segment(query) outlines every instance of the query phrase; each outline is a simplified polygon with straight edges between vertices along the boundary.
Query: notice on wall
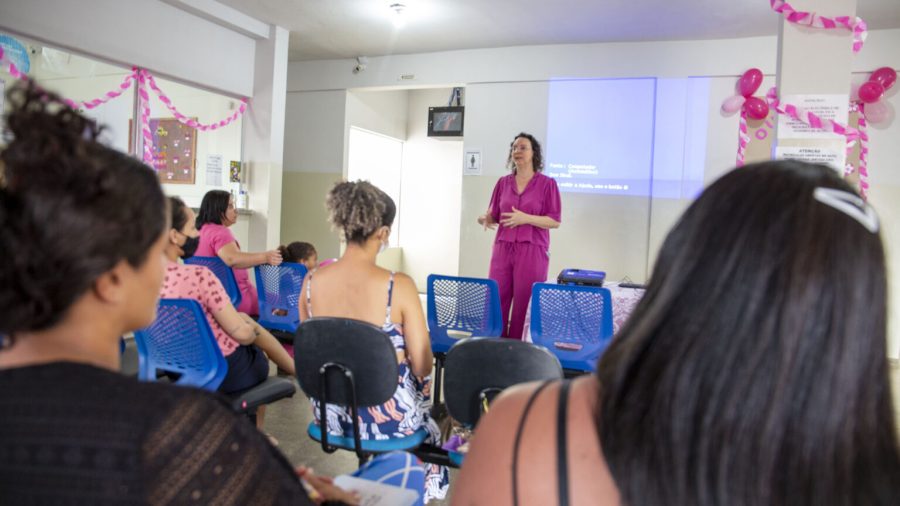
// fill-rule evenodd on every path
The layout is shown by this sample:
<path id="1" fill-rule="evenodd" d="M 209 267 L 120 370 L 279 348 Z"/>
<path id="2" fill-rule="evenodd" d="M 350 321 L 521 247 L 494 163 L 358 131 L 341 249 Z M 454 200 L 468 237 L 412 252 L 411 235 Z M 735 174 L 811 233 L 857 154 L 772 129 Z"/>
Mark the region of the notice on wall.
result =
<path id="1" fill-rule="evenodd" d="M 849 109 L 849 96 L 845 94 L 823 94 L 819 95 L 785 95 L 782 99 L 782 105 L 791 104 L 802 110 L 814 113 L 821 118 L 837 122 L 846 125 L 848 121 Z M 804 123 L 793 119 L 789 115 L 779 115 L 778 134 L 779 139 L 834 139 L 843 137 L 829 130 L 815 128 Z"/>
<path id="2" fill-rule="evenodd" d="M 799 160 L 814 163 L 818 163 L 827 165 L 835 169 L 839 174 L 843 174 L 846 157 L 846 151 L 839 146 L 833 147 L 809 146 L 778 146 L 775 150 L 775 159 Z"/>
<path id="3" fill-rule="evenodd" d="M 206 186 L 222 186 L 223 159 L 222 155 L 211 154 L 207 156 L 206 171 Z"/>
<path id="4" fill-rule="evenodd" d="M 467 176 L 478 176 L 482 175 L 482 154 L 480 149 L 470 148 L 465 150 L 464 157 L 464 167 L 463 174 Z"/>

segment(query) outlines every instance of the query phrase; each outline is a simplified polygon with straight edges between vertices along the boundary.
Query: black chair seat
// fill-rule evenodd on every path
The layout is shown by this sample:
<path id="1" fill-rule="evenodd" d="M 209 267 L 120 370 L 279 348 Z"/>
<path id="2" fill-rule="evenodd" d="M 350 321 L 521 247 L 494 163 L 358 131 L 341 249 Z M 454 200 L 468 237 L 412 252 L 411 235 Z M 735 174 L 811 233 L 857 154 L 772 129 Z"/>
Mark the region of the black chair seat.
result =
<path id="1" fill-rule="evenodd" d="M 231 400 L 232 408 L 237 412 L 251 412 L 260 406 L 268 404 L 286 397 L 292 397 L 296 392 L 296 385 L 292 379 L 277 377 L 269 377 L 262 383 L 246 390 L 228 395 Z"/>

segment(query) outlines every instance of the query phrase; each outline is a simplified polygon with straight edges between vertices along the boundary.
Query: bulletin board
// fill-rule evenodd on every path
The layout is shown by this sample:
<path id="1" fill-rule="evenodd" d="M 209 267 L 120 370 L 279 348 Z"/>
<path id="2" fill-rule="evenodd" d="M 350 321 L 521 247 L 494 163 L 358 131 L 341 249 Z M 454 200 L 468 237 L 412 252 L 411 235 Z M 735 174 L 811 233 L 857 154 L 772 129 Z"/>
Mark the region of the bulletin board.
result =
<path id="1" fill-rule="evenodd" d="M 149 122 L 153 143 L 151 150 L 153 158 L 153 167 L 157 172 L 160 183 L 167 184 L 194 184 L 196 177 L 197 130 L 180 122 L 174 118 L 150 118 Z M 130 121 L 129 131 L 132 127 Z M 129 145 L 129 151 L 133 151 Z"/>

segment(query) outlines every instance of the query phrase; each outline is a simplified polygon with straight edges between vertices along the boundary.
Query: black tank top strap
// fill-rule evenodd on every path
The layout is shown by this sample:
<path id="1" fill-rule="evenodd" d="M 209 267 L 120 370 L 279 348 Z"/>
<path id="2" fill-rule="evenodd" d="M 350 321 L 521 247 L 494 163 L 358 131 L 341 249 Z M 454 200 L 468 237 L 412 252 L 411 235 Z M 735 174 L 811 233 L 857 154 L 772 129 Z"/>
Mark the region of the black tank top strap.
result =
<path id="1" fill-rule="evenodd" d="M 558 399 L 557 414 L 557 470 L 559 501 L 559 506 L 568 506 L 569 502 L 568 477 L 567 442 L 567 412 L 568 400 L 571 383 L 567 380 L 562 382 L 560 392 Z"/>
<path id="2" fill-rule="evenodd" d="M 525 422 L 532 406 L 535 400 L 542 390 L 553 382 L 547 381 L 542 384 L 532 393 L 527 402 L 523 411 L 522 416 L 517 427 L 514 443 L 512 462 L 512 498 L 514 506 L 518 506 L 518 461 L 521 438 Z"/>

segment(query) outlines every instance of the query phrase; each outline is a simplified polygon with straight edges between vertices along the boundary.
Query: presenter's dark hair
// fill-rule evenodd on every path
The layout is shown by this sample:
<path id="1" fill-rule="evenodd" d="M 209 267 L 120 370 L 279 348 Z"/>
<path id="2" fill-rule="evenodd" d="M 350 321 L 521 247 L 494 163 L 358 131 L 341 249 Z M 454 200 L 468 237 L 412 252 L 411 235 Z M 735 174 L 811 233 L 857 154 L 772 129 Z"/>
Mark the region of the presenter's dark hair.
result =
<path id="1" fill-rule="evenodd" d="M 0 335 L 6 335 L 9 345 L 17 333 L 41 331 L 58 323 L 75 301 L 91 288 L 96 279 L 123 260 L 136 268 L 144 264 L 149 250 L 166 226 L 165 198 L 154 172 L 136 159 L 96 142 L 101 130 L 94 122 L 71 109 L 56 95 L 45 91 L 30 81 L 13 86 L 8 93 L 9 111 L 6 122 L 13 138 L 0 154 L 0 310 Z"/>
<path id="2" fill-rule="evenodd" d="M 344 237 L 348 243 L 362 244 L 375 232 L 382 226 L 392 227 L 396 212 L 396 207 L 391 197 L 381 190 L 367 181 L 337 182 L 326 198 L 326 207 L 329 212 L 331 223 L 337 228 L 343 231 Z"/>
<path id="3" fill-rule="evenodd" d="M 852 217 L 813 198 L 816 187 L 854 191 L 830 168 L 790 160 L 751 165 L 732 171 L 710 186 L 680 219 L 663 244 L 644 297 L 597 365 L 601 392 L 597 422 L 603 452 L 625 505 L 886 505 L 900 502 L 900 461 L 886 355 L 886 271 L 881 238 Z"/>
<path id="4" fill-rule="evenodd" d="M 222 190 L 210 190 L 203 197 L 196 221 L 196 228 L 199 230 L 205 223 L 221 224 L 227 210 L 232 197 L 229 192 Z"/>
<path id="5" fill-rule="evenodd" d="M 533 135 L 523 132 L 516 135 L 510 145 L 510 151 L 508 155 L 507 166 L 514 173 L 516 172 L 516 168 L 513 157 L 512 147 L 517 139 L 522 138 L 529 140 L 533 151 L 533 167 L 536 172 L 541 172 L 544 167 L 542 151 L 541 145 Z"/>

